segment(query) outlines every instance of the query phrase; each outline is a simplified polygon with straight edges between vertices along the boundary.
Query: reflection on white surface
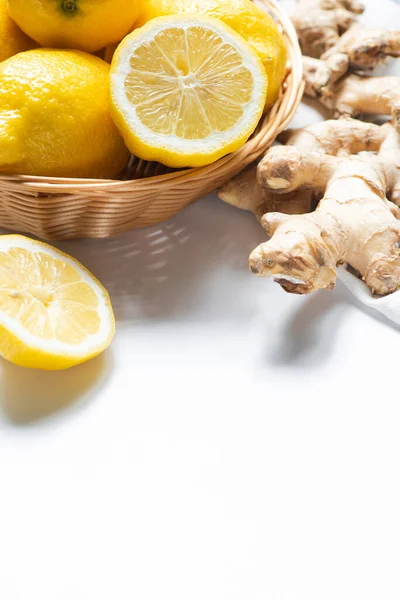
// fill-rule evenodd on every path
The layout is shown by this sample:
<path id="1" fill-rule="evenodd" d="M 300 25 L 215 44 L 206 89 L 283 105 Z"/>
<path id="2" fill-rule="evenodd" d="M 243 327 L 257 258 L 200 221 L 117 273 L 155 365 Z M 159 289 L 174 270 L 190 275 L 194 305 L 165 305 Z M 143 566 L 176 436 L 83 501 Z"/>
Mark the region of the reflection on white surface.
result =
<path id="1" fill-rule="evenodd" d="M 76 403 L 81 410 L 83 400 L 87 401 L 101 389 L 103 381 L 111 371 L 112 365 L 112 351 L 109 350 L 85 365 L 81 365 L 68 371 L 54 372 L 27 370 L 2 360 L 0 364 L 0 409 L 8 420 L 15 425 L 27 425 L 47 418 L 61 411 L 74 407 Z"/>

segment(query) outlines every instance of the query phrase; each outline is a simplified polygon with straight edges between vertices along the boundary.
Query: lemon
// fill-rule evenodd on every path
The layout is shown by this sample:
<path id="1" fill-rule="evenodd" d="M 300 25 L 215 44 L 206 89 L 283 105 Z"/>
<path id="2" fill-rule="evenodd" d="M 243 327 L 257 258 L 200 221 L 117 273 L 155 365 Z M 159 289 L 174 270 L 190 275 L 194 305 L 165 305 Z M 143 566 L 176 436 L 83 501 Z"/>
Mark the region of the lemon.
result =
<path id="1" fill-rule="evenodd" d="M 80 49 L 89 52 L 94 52 L 104 47 L 108 44 L 119 41 L 132 29 L 139 12 L 139 0 L 9 0 L 10 15 L 24 32 L 43 46 L 47 47 Z"/>
<path id="2" fill-rule="evenodd" d="M 142 4 L 142 8 L 135 27 L 139 27 L 156 17 L 186 13 L 199 13 L 220 19 L 233 29 L 252 45 L 259 55 L 267 72 L 269 84 L 266 105 L 273 103 L 277 98 L 286 72 L 287 56 L 286 46 L 274 20 L 267 12 L 249 0 L 145 0 Z"/>
<path id="3" fill-rule="evenodd" d="M 8 4 L 7 0 L 0 0 L 0 62 L 16 54 L 33 48 L 36 44 L 32 40 L 25 35 L 11 18 L 9 14 Z"/>
<path id="4" fill-rule="evenodd" d="M 88 360 L 102 352 L 110 343 L 115 331 L 115 321 L 108 293 L 96 279 L 77 261 L 47 244 L 18 235 L 0 236 L 0 354 L 8 360 L 21 366 L 50 370 L 65 369 Z"/>
<path id="5" fill-rule="evenodd" d="M 211 163 L 228 153 L 237 150 L 249 137 L 254 130 L 263 112 L 267 88 L 267 76 L 258 55 L 238 34 L 217 19 L 196 15 L 178 15 L 155 19 L 125 38 L 114 55 L 111 70 L 111 96 L 113 117 L 132 153 L 145 160 L 156 160 L 172 167 L 201 166 Z"/>
<path id="6" fill-rule="evenodd" d="M 109 107 L 109 65 L 99 58 L 77 51 L 37 49 L 15 55 L 0 64 L 0 171 L 10 173 L 68 177 L 111 178 L 119 173 L 128 160 L 129 154 L 111 118 Z"/>

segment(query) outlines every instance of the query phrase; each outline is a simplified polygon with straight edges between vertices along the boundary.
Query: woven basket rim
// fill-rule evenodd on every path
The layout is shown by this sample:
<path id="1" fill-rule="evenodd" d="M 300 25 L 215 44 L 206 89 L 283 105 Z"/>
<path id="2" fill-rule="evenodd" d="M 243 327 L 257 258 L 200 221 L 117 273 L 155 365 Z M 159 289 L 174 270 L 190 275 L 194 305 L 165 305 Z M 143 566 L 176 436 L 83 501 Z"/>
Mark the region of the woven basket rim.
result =
<path id="1" fill-rule="evenodd" d="M 138 189 L 144 190 L 167 183 L 183 184 L 189 180 L 193 183 L 197 180 L 209 179 L 217 171 L 232 169 L 237 165 L 252 162 L 252 155 L 256 158 L 263 150 L 268 148 L 279 133 L 283 131 L 291 120 L 303 95 L 304 87 L 301 53 L 296 32 L 290 19 L 278 4 L 276 0 L 257 0 L 257 4 L 265 8 L 275 19 L 284 37 L 288 51 L 288 64 L 286 77 L 279 97 L 271 108 L 261 120 L 255 134 L 238 150 L 205 167 L 177 170 L 169 173 L 136 179 L 117 180 L 50 177 L 30 175 L 0 174 L 0 181 L 5 184 L 13 182 L 21 184 L 23 188 L 45 194 L 76 193 L 103 193 L 111 192 L 115 193 L 129 191 L 133 185 Z"/>

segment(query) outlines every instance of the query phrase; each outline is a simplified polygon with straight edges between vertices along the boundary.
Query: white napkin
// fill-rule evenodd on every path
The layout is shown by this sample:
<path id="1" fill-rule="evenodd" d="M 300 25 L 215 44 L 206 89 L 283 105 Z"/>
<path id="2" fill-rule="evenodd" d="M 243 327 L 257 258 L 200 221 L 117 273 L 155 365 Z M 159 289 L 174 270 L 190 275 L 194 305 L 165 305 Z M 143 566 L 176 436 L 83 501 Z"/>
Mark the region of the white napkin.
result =
<path id="1" fill-rule="evenodd" d="M 400 325 L 400 290 L 390 295 L 383 297 L 373 297 L 369 289 L 364 282 L 348 271 L 343 267 L 338 268 L 338 274 L 339 278 L 357 299 L 357 300 L 370 308 L 376 310 L 395 323 Z"/>

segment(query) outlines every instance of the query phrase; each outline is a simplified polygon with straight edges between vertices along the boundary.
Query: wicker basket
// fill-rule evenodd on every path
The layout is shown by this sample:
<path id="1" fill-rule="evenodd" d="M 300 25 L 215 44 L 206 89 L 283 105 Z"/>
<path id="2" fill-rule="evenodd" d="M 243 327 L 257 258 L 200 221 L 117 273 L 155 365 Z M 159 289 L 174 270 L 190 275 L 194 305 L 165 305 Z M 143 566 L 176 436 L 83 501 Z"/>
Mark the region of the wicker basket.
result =
<path id="1" fill-rule="evenodd" d="M 130 229 L 149 226 L 167 220 L 192 202 L 219 187 L 264 153 L 290 121 L 301 99 L 303 92 L 301 55 L 296 34 L 290 20 L 273 0 L 257 0 L 276 18 L 286 38 L 289 54 L 288 72 L 280 97 L 268 113 L 264 116 L 252 138 L 239 150 L 204 168 L 173 171 L 156 163 L 147 163 L 133 158 L 123 180 L 116 181 L 0 175 L 0 227 L 32 234 L 44 239 L 68 239 L 81 237 L 98 238 L 110 237 Z"/>

